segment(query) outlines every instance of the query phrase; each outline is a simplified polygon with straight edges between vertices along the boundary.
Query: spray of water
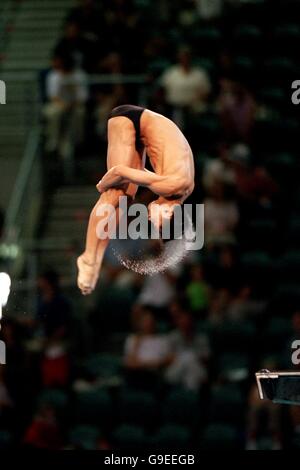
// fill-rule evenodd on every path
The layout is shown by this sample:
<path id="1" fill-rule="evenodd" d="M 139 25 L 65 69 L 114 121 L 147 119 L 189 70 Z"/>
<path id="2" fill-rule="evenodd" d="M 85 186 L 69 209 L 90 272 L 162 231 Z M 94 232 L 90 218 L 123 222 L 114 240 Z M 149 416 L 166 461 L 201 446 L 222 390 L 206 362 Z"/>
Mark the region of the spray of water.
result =
<path id="1" fill-rule="evenodd" d="M 187 246 L 188 242 L 187 241 L 191 242 L 195 234 L 192 222 L 190 218 L 186 218 L 187 222 L 185 225 L 185 232 L 181 239 L 175 239 L 164 243 L 161 253 L 156 257 L 152 257 L 147 259 L 133 260 L 129 259 L 114 249 L 114 253 L 120 263 L 127 269 L 142 275 L 152 275 L 163 272 L 182 261 L 186 256 L 188 252 Z"/>

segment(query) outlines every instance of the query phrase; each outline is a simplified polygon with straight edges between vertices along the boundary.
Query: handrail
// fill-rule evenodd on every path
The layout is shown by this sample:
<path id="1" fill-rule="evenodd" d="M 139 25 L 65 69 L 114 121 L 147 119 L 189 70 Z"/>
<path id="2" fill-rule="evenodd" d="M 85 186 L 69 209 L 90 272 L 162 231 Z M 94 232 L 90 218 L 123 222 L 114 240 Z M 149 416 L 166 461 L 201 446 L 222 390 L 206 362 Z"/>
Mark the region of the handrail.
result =
<path id="1" fill-rule="evenodd" d="M 137 84 L 141 85 L 145 84 L 148 76 L 145 74 L 91 74 L 87 76 L 87 83 L 91 85 L 96 84 L 102 85 L 103 84 L 117 84 L 121 83 L 124 84 Z M 36 79 L 36 72 L 28 71 L 11 71 L 7 68 L 4 73 L 6 81 L 12 80 L 15 82 L 31 82 Z"/>
<path id="2" fill-rule="evenodd" d="M 14 187 L 14 190 L 6 214 L 4 230 L 4 239 L 9 240 L 13 239 L 14 241 L 18 239 L 21 228 L 20 225 L 17 229 L 17 220 L 22 203 L 23 196 L 26 190 L 34 163 L 39 144 L 39 139 L 41 131 L 39 126 L 34 126 L 30 132 L 24 154 L 19 170 Z"/>

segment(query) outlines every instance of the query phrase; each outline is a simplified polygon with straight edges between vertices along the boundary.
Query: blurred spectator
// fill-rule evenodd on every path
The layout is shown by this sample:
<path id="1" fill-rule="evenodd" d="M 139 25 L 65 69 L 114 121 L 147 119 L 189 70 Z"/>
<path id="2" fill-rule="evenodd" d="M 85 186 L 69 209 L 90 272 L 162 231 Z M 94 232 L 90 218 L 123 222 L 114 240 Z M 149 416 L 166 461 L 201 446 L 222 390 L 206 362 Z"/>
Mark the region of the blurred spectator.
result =
<path id="1" fill-rule="evenodd" d="M 228 141 L 234 141 L 238 140 L 249 141 L 253 127 L 256 113 L 256 108 L 257 106 L 253 96 L 246 86 L 236 81 L 224 78 L 220 82 L 220 93 L 218 99 L 218 105 L 220 117 L 225 134 Z"/>
<path id="2" fill-rule="evenodd" d="M 2 423 L 5 422 L 5 417 L 6 411 L 9 411 L 14 405 L 13 401 L 11 397 L 6 384 L 4 371 L 5 367 L 2 365 L 0 365 L 0 420 Z"/>
<path id="3" fill-rule="evenodd" d="M 53 406 L 44 403 L 40 407 L 36 415 L 26 430 L 24 437 L 24 443 L 31 448 L 42 449 L 57 450 L 61 449 L 63 441 L 61 431 L 57 419 L 56 412 Z"/>
<path id="4" fill-rule="evenodd" d="M 54 52 L 56 56 L 64 57 L 68 56 L 72 58 L 75 69 L 83 69 L 89 72 L 95 71 L 95 66 L 100 53 L 99 49 L 100 47 L 99 42 L 84 37 L 81 32 L 79 24 L 73 20 L 70 20 L 66 23 L 63 36 L 56 46 Z"/>
<path id="5" fill-rule="evenodd" d="M 239 211 L 238 206 L 235 200 L 226 197 L 224 186 L 220 183 L 215 185 L 211 190 L 210 194 L 204 199 L 205 221 L 205 236 L 207 243 L 211 243 L 216 244 L 232 242 L 235 238 L 235 232 L 239 219 Z"/>
<path id="6" fill-rule="evenodd" d="M 218 18 L 221 16 L 223 8 L 224 0 L 194 0 L 197 10 L 201 19 L 207 21 L 213 20 Z"/>
<path id="7" fill-rule="evenodd" d="M 68 345 L 67 341 L 70 335 L 71 306 L 67 299 L 63 295 L 60 288 L 59 279 L 58 275 L 53 271 L 47 271 L 39 278 L 38 283 L 40 294 L 40 299 L 38 309 L 38 318 L 43 328 L 43 333 L 46 339 L 41 360 L 41 374 L 42 384 L 47 387 L 54 386 L 63 386 L 68 383 L 69 375 L 69 358 L 67 352 Z"/>
<path id="8" fill-rule="evenodd" d="M 104 26 L 105 24 L 103 16 L 103 12 L 99 6 L 98 2 L 94 0 L 80 0 L 79 6 L 72 9 L 68 16 L 68 21 L 74 22 L 78 24 L 83 37 L 93 40 L 98 39 L 98 37 L 105 37 L 106 30 Z"/>
<path id="9" fill-rule="evenodd" d="M 236 320 L 241 320 L 249 318 L 255 318 L 255 316 L 263 313 L 266 306 L 266 302 L 262 300 L 256 300 L 252 298 L 252 289 L 246 285 L 241 287 L 230 303 L 228 307 L 227 315 L 229 319 Z M 235 287 L 238 285 L 236 283 Z"/>
<path id="10" fill-rule="evenodd" d="M 176 279 L 180 271 L 180 267 L 176 266 L 166 272 L 162 273 L 158 273 L 151 276 L 147 276 L 137 299 L 137 303 L 141 305 L 146 305 L 158 310 L 161 310 L 163 314 L 164 311 L 175 297 L 176 293 Z"/>
<path id="11" fill-rule="evenodd" d="M 211 301 L 209 306 L 208 317 L 210 323 L 215 325 L 222 324 L 224 320 L 227 316 L 228 311 L 228 307 L 230 304 L 231 296 L 230 291 L 226 288 L 220 288 L 212 292 Z"/>
<path id="12" fill-rule="evenodd" d="M 174 111 L 173 118 L 178 122 L 176 118 L 176 111 L 179 112 L 185 109 L 192 109 L 196 111 L 203 111 L 206 107 L 209 94 L 211 90 L 211 85 L 210 80 L 205 70 L 197 66 L 193 66 L 192 61 L 192 57 L 190 49 L 186 47 L 182 47 L 179 51 L 178 56 L 178 63 L 167 68 L 160 79 L 161 86 L 166 90 L 166 102 L 173 107 Z"/>
<path id="13" fill-rule="evenodd" d="M 218 249 L 214 250 L 212 260 L 208 261 L 205 267 L 206 277 L 207 281 L 215 288 L 224 288 L 228 289 L 232 292 L 236 292 L 239 288 L 242 282 L 238 256 L 234 246 L 225 244 L 220 246 Z"/>
<path id="14" fill-rule="evenodd" d="M 128 101 L 125 87 L 122 83 L 117 81 L 115 84 L 109 85 L 103 85 L 98 88 L 96 95 L 97 103 L 95 113 L 98 133 L 102 138 L 106 138 L 107 126 L 107 121 L 110 113 L 113 108 Z M 101 74 L 115 77 L 124 73 L 124 68 L 121 55 L 117 52 L 111 52 L 103 58 L 99 65 L 99 71 Z"/>
<path id="15" fill-rule="evenodd" d="M 228 161 L 234 173 L 234 180 L 238 196 L 246 200 L 254 200 L 264 205 L 270 204 L 271 200 L 278 190 L 278 186 L 265 169 L 261 166 L 255 166 L 252 164 L 250 151 L 249 147 L 244 144 L 238 143 L 233 146 L 228 153 Z"/>
<path id="16" fill-rule="evenodd" d="M 151 310 L 143 313 L 140 319 L 137 333 L 129 336 L 126 341 L 125 346 L 125 351 L 124 364 L 129 369 L 135 370 L 142 369 L 157 370 L 164 366 L 168 357 L 168 350 L 166 340 L 165 338 L 156 332 L 156 322 Z"/>
<path id="17" fill-rule="evenodd" d="M 46 94 L 49 102 L 44 106 L 44 115 L 46 119 L 46 150 L 48 153 L 57 151 L 63 157 L 68 158 L 72 153 L 74 146 L 82 143 L 84 136 L 84 130 L 85 106 L 88 96 L 88 91 L 86 77 L 85 73 L 79 69 L 75 69 L 73 61 L 70 56 L 54 56 L 52 63 L 52 68 L 49 72 L 46 78 Z"/>
<path id="18" fill-rule="evenodd" d="M 166 370 L 166 380 L 172 384 L 181 385 L 190 390 L 197 390 L 207 379 L 206 363 L 210 355 L 210 349 L 208 339 L 204 334 L 197 333 L 197 329 L 192 316 L 189 312 L 183 310 L 176 318 L 176 329 L 168 335 L 169 346 L 170 352 L 173 358 L 171 363 Z"/>
<path id="19" fill-rule="evenodd" d="M 38 280 L 38 285 L 40 293 L 37 316 L 43 327 L 43 331 L 46 338 L 51 341 L 57 340 L 61 340 L 67 337 L 68 333 L 68 328 L 70 324 L 71 310 L 71 306 L 69 302 L 63 294 L 60 287 L 59 275 L 54 271 L 49 270 L 43 273 Z"/>
<path id="20" fill-rule="evenodd" d="M 209 288 L 205 280 L 202 266 L 198 265 L 193 265 L 190 271 L 190 281 L 186 288 L 186 294 L 189 304 L 191 311 L 196 312 L 202 312 L 206 310 L 208 306 L 209 302 Z"/>
<path id="21" fill-rule="evenodd" d="M 206 192 L 210 193 L 213 188 L 220 183 L 228 187 L 233 187 L 235 183 L 235 175 L 234 171 L 228 161 L 228 154 L 229 150 L 226 145 L 219 145 L 219 151 L 218 158 L 212 158 L 205 161 L 202 178 L 203 185 Z"/>

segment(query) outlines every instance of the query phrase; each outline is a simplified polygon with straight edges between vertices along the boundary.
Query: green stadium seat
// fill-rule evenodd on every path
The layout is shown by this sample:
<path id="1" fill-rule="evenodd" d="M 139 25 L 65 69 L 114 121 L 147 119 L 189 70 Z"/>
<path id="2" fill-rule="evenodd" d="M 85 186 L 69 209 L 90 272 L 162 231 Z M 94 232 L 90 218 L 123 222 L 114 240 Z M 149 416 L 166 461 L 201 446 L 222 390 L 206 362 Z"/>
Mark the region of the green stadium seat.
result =
<path id="1" fill-rule="evenodd" d="M 291 56 L 296 55 L 296 51 L 295 44 L 299 43 L 300 37 L 300 29 L 299 25 L 294 23 L 290 24 L 284 24 L 276 27 L 274 31 L 272 40 L 276 46 L 276 50 L 280 51 L 286 56 Z"/>
<path id="2" fill-rule="evenodd" d="M 282 85 L 284 80 L 291 80 L 291 83 L 294 79 L 295 69 L 295 63 L 290 59 L 285 56 L 279 57 L 271 58 L 265 61 L 263 73 L 264 73 L 264 77 L 269 84 L 274 84 Z"/>
<path id="3" fill-rule="evenodd" d="M 193 426 L 198 424 L 201 419 L 201 409 L 198 394 L 194 392 L 185 390 L 178 388 L 179 389 L 172 390 L 165 400 L 163 408 L 163 418 L 166 423 L 174 423 L 182 425 Z"/>
<path id="4" fill-rule="evenodd" d="M 140 427 L 124 424 L 115 429 L 112 436 L 113 438 L 114 447 L 118 450 L 133 450 L 133 449 L 137 451 L 142 449 L 147 442 L 144 429 Z"/>
<path id="5" fill-rule="evenodd" d="M 90 426 L 77 426 L 70 430 L 69 437 L 69 443 L 77 449 L 90 450 L 97 450 L 97 442 L 99 439 L 101 434 L 98 428 Z"/>
<path id="6" fill-rule="evenodd" d="M 300 297 L 299 284 L 297 283 L 283 280 L 279 280 L 277 287 L 276 292 L 271 299 L 270 304 L 270 310 L 273 312 L 271 313 L 280 315 L 292 313 L 296 310 L 300 308 Z"/>
<path id="7" fill-rule="evenodd" d="M 104 390 L 91 390 L 87 391 L 77 392 L 74 405 L 74 412 L 75 422 L 82 424 L 90 424 L 94 425 L 99 426 L 108 422 L 112 419 L 112 402 L 110 397 L 108 393 Z"/>
<path id="8" fill-rule="evenodd" d="M 278 87 L 264 87 L 259 93 L 259 101 L 265 105 L 266 106 L 274 110 L 280 110 L 287 106 L 288 102 L 289 103 L 286 89 Z"/>
<path id="9" fill-rule="evenodd" d="M 197 66 L 205 70 L 209 75 L 213 75 L 215 72 L 216 67 L 214 61 L 208 58 L 202 57 L 197 57 L 199 58 L 195 58 L 193 62 L 195 66 Z"/>
<path id="10" fill-rule="evenodd" d="M 250 250 L 253 249 L 263 251 L 268 250 L 272 247 L 272 243 L 276 241 L 277 221 L 272 218 L 268 218 L 264 219 L 258 218 L 249 221 L 246 225 L 245 230 L 245 234 L 247 238 L 243 241 L 246 248 Z M 261 264 L 266 263 L 266 259 L 261 258 Z"/>
<path id="11" fill-rule="evenodd" d="M 122 367 L 122 363 L 120 357 L 115 355 L 107 354 L 94 354 L 85 361 L 84 368 L 87 372 L 87 373 L 95 378 L 107 378 L 116 377 L 120 375 Z"/>
<path id="12" fill-rule="evenodd" d="M 292 248 L 296 248 L 300 249 L 300 219 L 299 215 L 297 218 L 296 216 L 291 218 L 288 225 L 287 241 L 288 245 Z M 299 201 L 300 203 L 300 198 Z"/>
<path id="13" fill-rule="evenodd" d="M 247 56 L 241 55 L 236 57 L 235 57 L 233 61 L 233 66 L 236 73 L 240 78 L 240 76 L 244 76 L 246 77 L 248 75 L 252 76 L 255 72 L 256 68 L 255 61 L 251 58 Z"/>
<path id="14" fill-rule="evenodd" d="M 296 282 L 300 281 L 300 251 L 290 251 L 283 255 L 279 260 L 277 264 L 277 269 L 278 281 L 290 282 L 296 283 Z"/>
<path id="15" fill-rule="evenodd" d="M 191 437 L 190 431 L 186 427 L 172 424 L 166 424 L 160 428 L 152 439 L 152 443 L 154 447 L 162 449 L 182 449 L 186 448 L 189 444 Z"/>
<path id="16" fill-rule="evenodd" d="M 218 421 L 223 423 L 232 425 L 243 424 L 244 420 L 244 405 L 245 397 L 242 396 L 241 390 L 237 384 L 229 383 L 231 384 L 221 385 L 215 386 L 212 391 L 210 406 L 210 412 L 209 416 L 211 421 Z"/>
<path id="17" fill-rule="evenodd" d="M 300 129 L 298 120 L 293 118 L 287 118 L 283 119 L 277 116 L 270 116 L 263 119 L 258 119 L 255 124 L 255 132 L 254 137 L 258 147 L 261 150 L 265 150 L 275 152 L 282 152 L 291 151 L 298 147 L 298 138 Z"/>
<path id="18" fill-rule="evenodd" d="M 229 380 L 231 382 L 239 382 L 244 380 L 248 378 L 249 374 L 250 360 L 249 355 L 247 354 L 224 353 L 222 356 L 218 357 L 217 366 L 218 375 L 220 378 Z"/>
<path id="19" fill-rule="evenodd" d="M 273 352 L 280 351 L 285 348 L 288 341 L 292 334 L 292 330 L 291 319 L 288 317 L 272 317 L 264 333 L 264 337 L 265 339 L 262 343 L 262 347 L 267 353 Z"/>
<path id="20" fill-rule="evenodd" d="M 159 409 L 158 404 L 156 400 L 152 394 L 145 392 L 134 390 L 129 389 L 121 390 L 118 401 L 118 412 L 119 420 L 126 423 L 131 424 L 139 424 L 145 426 L 151 426 L 158 418 Z"/>
<path id="21" fill-rule="evenodd" d="M 219 48 L 222 36 L 218 28 L 200 25 L 194 27 L 190 29 L 189 34 L 190 39 L 195 46 L 205 53 L 208 57 L 212 54 L 216 53 Z"/>
<path id="22" fill-rule="evenodd" d="M 187 126 L 192 134 L 196 136 L 201 136 L 201 151 L 205 151 L 209 152 L 216 143 L 220 137 L 221 129 L 220 122 L 218 116 L 213 113 L 208 113 L 206 114 L 196 115 L 189 114 L 187 121 Z"/>
<path id="23" fill-rule="evenodd" d="M 234 47 L 239 50 L 245 52 L 250 52 L 254 50 L 258 53 L 260 51 L 256 49 L 259 48 L 262 37 L 262 33 L 260 29 L 256 25 L 252 24 L 241 24 L 233 31 Z"/>
<path id="24" fill-rule="evenodd" d="M 297 172 L 297 167 L 299 170 L 299 160 L 294 153 L 286 152 L 280 152 L 282 153 L 272 155 L 265 159 L 264 164 L 271 174 L 280 185 L 286 185 L 290 188 L 292 184 L 298 183 Z"/>
<path id="25" fill-rule="evenodd" d="M 39 405 L 46 404 L 50 404 L 48 405 L 52 406 L 58 410 L 62 410 L 63 409 L 67 406 L 68 402 L 68 397 L 66 393 L 60 390 L 56 389 L 47 389 L 42 392 L 38 398 L 38 401 Z"/>
<path id="26" fill-rule="evenodd" d="M 215 327 L 212 332 L 211 336 L 212 348 L 214 351 L 218 351 L 223 354 L 224 351 L 229 352 L 233 352 L 246 353 L 252 350 L 253 346 L 253 342 L 255 338 L 256 334 L 256 329 L 252 322 L 243 320 L 234 321 L 230 320 L 226 320 L 221 324 Z"/>
<path id="27" fill-rule="evenodd" d="M 213 423 L 206 428 L 201 437 L 200 444 L 200 449 L 205 450 L 209 450 L 213 451 L 220 450 L 234 450 L 238 448 L 238 435 L 237 431 L 235 427 L 223 424 Z"/>
<path id="28" fill-rule="evenodd" d="M 112 285 L 110 285 L 108 289 L 107 286 L 103 286 L 99 293 L 99 299 L 97 303 L 97 308 L 100 316 L 102 313 L 101 324 L 102 329 L 105 328 L 119 332 L 129 331 L 130 327 L 130 313 L 134 298 L 133 292 L 127 288 L 122 288 Z"/>
<path id="29" fill-rule="evenodd" d="M 12 436 L 10 432 L 5 430 L 0 430 L 0 450 L 6 450 L 11 448 L 12 440 Z"/>
<path id="30" fill-rule="evenodd" d="M 150 63 L 148 67 L 148 71 L 156 77 L 160 76 L 166 69 L 172 65 L 171 61 L 168 60 L 163 58 L 157 58 L 157 59 L 151 62 Z"/>
<path id="31" fill-rule="evenodd" d="M 246 278 L 252 281 L 256 280 L 261 281 L 261 279 L 269 279 L 272 274 L 272 261 L 270 257 L 267 253 L 263 252 L 250 252 L 242 255 L 241 262 L 244 275 Z"/>

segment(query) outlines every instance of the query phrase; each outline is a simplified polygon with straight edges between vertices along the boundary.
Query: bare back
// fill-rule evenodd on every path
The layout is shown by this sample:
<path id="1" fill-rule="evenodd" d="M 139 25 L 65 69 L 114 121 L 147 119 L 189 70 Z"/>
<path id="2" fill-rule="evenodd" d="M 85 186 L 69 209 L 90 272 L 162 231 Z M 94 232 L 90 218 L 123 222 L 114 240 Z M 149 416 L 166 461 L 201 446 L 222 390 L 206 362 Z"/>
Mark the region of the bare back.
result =
<path id="1" fill-rule="evenodd" d="M 141 120 L 141 139 L 144 144 L 152 166 L 156 174 L 179 178 L 181 180 L 185 190 L 193 189 L 194 185 L 194 164 L 192 151 L 186 138 L 176 124 L 169 119 L 159 114 L 146 109 L 142 115 Z"/>

